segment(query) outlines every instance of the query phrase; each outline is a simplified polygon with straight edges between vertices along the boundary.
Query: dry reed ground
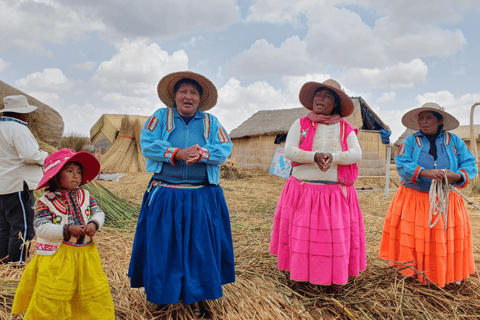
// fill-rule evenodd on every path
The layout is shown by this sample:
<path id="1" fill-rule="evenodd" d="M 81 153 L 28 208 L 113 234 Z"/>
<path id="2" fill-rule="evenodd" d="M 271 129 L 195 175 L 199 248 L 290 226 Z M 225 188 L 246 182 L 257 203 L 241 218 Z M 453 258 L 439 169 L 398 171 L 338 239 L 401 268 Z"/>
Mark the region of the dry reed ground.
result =
<path id="1" fill-rule="evenodd" d="M 384 191 L 359 191 L 359 198 L 364 215 L 367 245 L 367 270 L 343 286 L 334 285 L 330 287 L 318 286 L 289 280 L 288 274 L 276 269 L 276 257 L 268 253 L 272 220 L 277 201 L 286 180 L 269 174 L 248 170 L 245 178 L 237 180 L 221 180 L 230 211 L 236 263 L 236 283 L 224 286 L 224 297 L 207 303 L 215 319 L 463 319 L 480 318 L 480 281 L 477 273 L 460 285 L 451 285 L 444 290 L 433 285 L 427 286 L 405 278 L 377 257 L 384 216 L 395 191 L 391 191 L 388 199 L 384 199 Z M 98 233 L 97 241 L 104 269 L 109 279 L 115 306 L 117 319 L 193 319 L 191 311 L 182 305 L 175 305 L 165 312 L 160 313 L 153 311 L 145 301 L 143 289 L 130 289 L 127 272 L 134 235 L 134 223 L 131 228 L 120 229 L 104 228 Z M 141 197 L 151 174 L 129 174 L 117 182 L 100 182 L 115 194 L 135 203 L 141 203 Z M 0 319 L 22 319 L 18 316 L 11 316 L 8 311 L 11 303 L 15 286 L 21 274 L 21 270 L 3 266 L 0 270 L 1 279 L 7 279 L 0 286 Z M 480 212 L 467 205 L 471 218 L 474 236 L 476 266 L 480 268 Z M 359 178 L 356 187 L 377 188 L 384 183 L 381 178 Z M 392 183 L 398 185 L 398 175 L 392 170 Z M 469 194 L 471 199 L 480 205 L 480 196 Z"/>

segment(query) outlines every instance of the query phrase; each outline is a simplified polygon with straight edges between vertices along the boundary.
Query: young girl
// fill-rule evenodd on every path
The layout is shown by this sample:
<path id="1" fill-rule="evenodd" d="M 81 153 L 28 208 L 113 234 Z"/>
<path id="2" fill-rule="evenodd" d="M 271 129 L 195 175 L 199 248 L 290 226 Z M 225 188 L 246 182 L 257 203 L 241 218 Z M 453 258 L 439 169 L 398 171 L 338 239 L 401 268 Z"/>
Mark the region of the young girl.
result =
<path id="1" fill-rule="evenodd" d="M 37 254 L 26 267 L 15 295 L 12 311 L 13 315 L 26 312 L 25 319 L 99 319 L 103 320 L 115 319 L 113 303 L 107 278 L 102 269 L 99 253 L 93 238 L 96 232 L 103 224 L 105 215 L 89 192 L 79 187 L 95 178 L 100 170 L 100 164 L 94 156 L 87 152 L 78 152 L 68 149 L 62 149 L 46 157 L 44 175 L 37 188 L 47 188 L 35 204 L 35 216 L 34 225 L 37 237 Z"/>

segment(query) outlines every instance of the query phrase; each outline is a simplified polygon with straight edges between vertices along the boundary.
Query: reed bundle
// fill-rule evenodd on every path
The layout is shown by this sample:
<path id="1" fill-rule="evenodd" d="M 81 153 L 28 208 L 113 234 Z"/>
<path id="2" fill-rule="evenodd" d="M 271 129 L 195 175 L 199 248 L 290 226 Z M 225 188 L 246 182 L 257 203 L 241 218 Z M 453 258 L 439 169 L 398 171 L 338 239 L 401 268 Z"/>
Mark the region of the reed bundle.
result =
<path id="1" fill-rule="evenodd" d="M 146 172 L 146 169 L 143 165 L 143 156 L 137 145 L 136 132 L 139 137 L 139 127 L 141 128 L 140 122 L 134 122 L 130 120 L 128 116 L 124 116 L 122 120 L 120 130 L 115 140 L 112 145 L 101 158 L 100 162 L 101 162 L 102 171 L 107 172 L 119 172 L 123 173 L 132 172 Z"/>

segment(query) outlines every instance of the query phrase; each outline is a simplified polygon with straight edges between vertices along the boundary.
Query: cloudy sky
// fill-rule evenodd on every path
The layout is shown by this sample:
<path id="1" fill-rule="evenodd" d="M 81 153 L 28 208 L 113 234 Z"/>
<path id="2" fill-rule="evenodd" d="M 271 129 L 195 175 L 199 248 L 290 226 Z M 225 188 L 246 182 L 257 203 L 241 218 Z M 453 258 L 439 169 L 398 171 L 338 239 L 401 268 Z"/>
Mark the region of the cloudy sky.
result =
<path id="1" fill-rule="evenodd" d="M 61 114 L 65 123 L 65 132 L 89 135 L 90 129 L 103 113 L 151 115 L 157 108 L 163 107 L 156 93 L 156 86 L 161 77 L 173 71 L 189 70 L 203 74 L 213 81 L 219 91 L 219 102 L 210 112 L 217 116 L 229 132 L 259 110 L 299 107 L 298 95 L 301 85 L 308 81 L 323 81 L 329 78 L 337 79 L 350 96 L 361 96 L 391 128 L 393 141 L 405 130 L 399 119 L 405 112 L 428 101 L 437 102 L 457 117 L 462 125 L 469 124 L 470 107 L 480 99 L 480 2 L 476 0 L 338 0 L 202 0 L 145 0 L 136 2 L 120 0 L 85 1 L 63 0 L 0 0 L 0 79 L 49 105 Z M 480 124 L 480 110 L 474 122 Z"/>

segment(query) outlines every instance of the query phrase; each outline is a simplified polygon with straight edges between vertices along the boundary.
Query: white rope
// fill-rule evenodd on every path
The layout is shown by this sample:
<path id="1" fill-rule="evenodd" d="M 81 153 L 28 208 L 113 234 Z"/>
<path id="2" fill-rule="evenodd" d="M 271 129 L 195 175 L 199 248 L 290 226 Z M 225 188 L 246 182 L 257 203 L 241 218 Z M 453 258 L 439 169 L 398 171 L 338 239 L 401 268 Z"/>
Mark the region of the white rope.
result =
<path id="1" fill-rule="evenodd" d="M 450 187 L 446 174 L 445 173 L 445 178 L 443 181 L 433 180 L 432 181 L 429 192 L 429 200 L 430 204 L 429 217 L 429 227 L 432 228 L 436 225 L 442 215 L 444 219 L 444 229 L 447 230 L 448 212 L 448 202 Z M 432 224 L 433 215 L 437 215 L 436 221 Z"/>

